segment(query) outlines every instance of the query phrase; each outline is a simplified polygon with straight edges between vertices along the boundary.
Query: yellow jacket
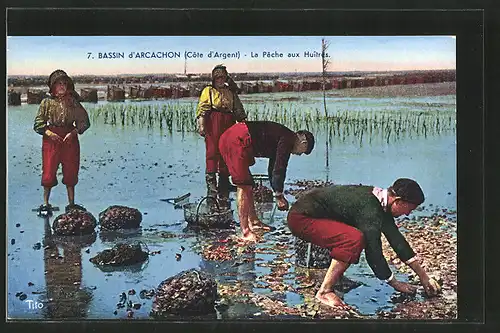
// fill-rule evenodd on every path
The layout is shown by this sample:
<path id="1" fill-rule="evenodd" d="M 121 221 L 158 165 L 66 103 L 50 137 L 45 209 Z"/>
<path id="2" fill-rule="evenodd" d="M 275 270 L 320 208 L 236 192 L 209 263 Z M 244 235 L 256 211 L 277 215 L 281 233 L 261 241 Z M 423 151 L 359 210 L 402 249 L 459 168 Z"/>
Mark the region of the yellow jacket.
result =
<path id="1" fill-rule="evenodd" d="M 233 113 L 236 121 L 241 121 L 245 120 L 247 116 L 242 104 L 237 94 L 232 92 L 227 86 L 223 88 L 218 89 L 210 85 L 204 88 L 200 96 L 198 105 L 196 111 L 196 118 L 206 115 L 213 109 L 222 112 Z"/>

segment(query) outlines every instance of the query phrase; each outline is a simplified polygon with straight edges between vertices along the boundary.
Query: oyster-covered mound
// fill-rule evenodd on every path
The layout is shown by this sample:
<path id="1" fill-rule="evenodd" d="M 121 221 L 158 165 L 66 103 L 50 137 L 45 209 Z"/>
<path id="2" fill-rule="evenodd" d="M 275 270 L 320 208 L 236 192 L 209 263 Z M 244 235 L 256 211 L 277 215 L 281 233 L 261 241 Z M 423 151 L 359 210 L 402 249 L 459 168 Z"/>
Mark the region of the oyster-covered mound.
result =
<path id="1" fill-rule="evenodd" d="M 89 261 L 97 265 L 104 266 L 120 266 L 131 265 L 143 262 L 148 258 L 148 253 L 142 250 L 141 244 L 130 244 L 118 243 L 111 249 L 106 249 L 99 253 Z"/>
<path id="2" fill-rule="evenodd" d="M 98 221 L 96 219 L 90 212 L 79 210 L 71 210 L 68 212 L 60 215 L 56 217 L 53 223 L 52 227 L 55 235 L 66 236 L 88 235 L 93 233 Z"/>
<path id="3" fill-rule="evenodd" d="M 329 268 L 331 261 L 330 251 L 326 248 L 322 248 L 316 245 L 311 243 L 310 252 L 309 249 L 309 243 L 303 240 L 296 238 L 294 247 L 296 255 L 296 264 L 303 267 L 320 268 Z"/>
<path id="4" fill-rule="evenodd" d="M 124 206 L 114 205 L 109 207 L 103 211 L 99 215 L 99 223 L 102 230 L 112 230 L 123 229 L 138 228 L 142 220 L 142 214 L 138 209 Z"/>
<path id="5" fill-rule="evenodd" d="M 217 295 L 217 283 L 211 275 L 205 272 L 192 269 L 180 273 L 163 281 L 157 288 L 155 297 L 153 303 L 151 315 L 155 317 L 159 317 L 171 314 L 177 315 L 182 314 L 207 314 L 215 312 L 215 303 Z"/>
<path id="6" fill-rule="evenodd" d="M 255 201 L 255 202 L 264 203 L 273 202 L 274 198 L 273 197 L 273 191 L 269 188 L 263 185 L 257 184 L 259 185 L 254 186 L 253 189 L 253 193 Z"/>

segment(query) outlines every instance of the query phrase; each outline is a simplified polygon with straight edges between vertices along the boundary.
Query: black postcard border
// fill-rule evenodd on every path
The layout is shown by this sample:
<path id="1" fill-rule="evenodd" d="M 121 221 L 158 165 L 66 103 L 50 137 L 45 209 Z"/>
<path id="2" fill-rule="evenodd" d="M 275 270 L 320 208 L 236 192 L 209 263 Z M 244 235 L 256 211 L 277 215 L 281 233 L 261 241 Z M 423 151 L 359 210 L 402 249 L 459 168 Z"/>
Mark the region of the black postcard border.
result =
<path id="1" fill-rule="evenodd" d="M 485 290 L 485 177 L 484 163 L 486 146 L 485 138 L 484 69 L 485 15 L 482 9 L 460 10 L 337 10 L 213 9 L 190 10 L 172 9 L 43 9 L 12 8 L 6 11 L 7 35 L 174 35 L 315 35 L 319 36 L 342 35 L 457 35 L 457 156 L 458 254 L 459 258 L 458 279 L 458 321 L 453 321 L 453 330 L 472 329 L 485 322 Z M 80 329 L 87 331 L 106 328 L 106 330 L 139 329 L 138 323 L 151 331 L 167 330 L 226 330 L 230 331 L 267 329 L 286 330 L 298 328 L 302 330 L 339 328 L 353 330 L 385 330 L 389 328 L 416 330 L 442 329 L 449 322 L 435 321 L 329 321 L 309 322 L 275 321 L 257 322 L 253 320 L 244 321 L 179 323 L 168 322 L 168 327 L 163 327 L 162 322 L 136 321 L 123 323 L 114 321 L 88 321 L 60 324 L 46 323 L 44 329 L 65 331 Z M 32 330 L 40 325 L 38 321 L 9 324 L 9 330 L 20 325 Z"/>

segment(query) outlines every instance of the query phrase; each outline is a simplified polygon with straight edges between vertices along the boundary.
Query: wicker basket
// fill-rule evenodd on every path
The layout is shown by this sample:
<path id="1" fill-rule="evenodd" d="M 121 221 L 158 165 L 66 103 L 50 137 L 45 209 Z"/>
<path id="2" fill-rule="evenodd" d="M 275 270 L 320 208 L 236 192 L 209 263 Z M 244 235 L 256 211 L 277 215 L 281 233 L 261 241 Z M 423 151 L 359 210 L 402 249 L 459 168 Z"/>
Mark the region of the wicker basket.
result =
<path id="1" fill-rule="evenodd" d="M 296 265 L 309 268 L 329 268 L 332 259 L 330 255 L 330 250 L 318 246 L 300 239 L 296 237 L 295 242 Z"/>
<path id="2" fill-rule="evenodd" d="M 218 200 L 209 196 L 202 198 L 198 204 L 194 203 L 189 203 L 184 205 L 184 218 L 189 225 L 198 227 L 211 229 L 212 228 L 228 228 L 232 227 L 234 223 L 233 212 L 230 208 L 224 209 L 219 206 Z M 202 205 L 208 201 L 212 199 L 215 203 L 215 207 L 211 208 L 206 204 Z"/>

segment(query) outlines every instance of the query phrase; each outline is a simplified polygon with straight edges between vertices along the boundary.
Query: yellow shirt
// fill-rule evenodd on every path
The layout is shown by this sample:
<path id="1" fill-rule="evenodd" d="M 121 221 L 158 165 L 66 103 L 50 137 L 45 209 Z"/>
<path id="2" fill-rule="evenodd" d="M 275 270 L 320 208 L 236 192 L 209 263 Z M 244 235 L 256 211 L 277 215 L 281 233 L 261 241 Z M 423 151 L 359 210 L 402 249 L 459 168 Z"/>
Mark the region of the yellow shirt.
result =
<path id="1" fill-rule="evenodd" d="M 228 87 L 217 89 L 212 86 L 207 86 L 202 90 L 196 112 L 196 118 L 208 114 L 213 109 L 222 112 L 226 112 L 233 113 L 237 121 L 242 121 L 246 119 L 246 114 L 242 104 L 237 94 L 233 93 Z"/>

